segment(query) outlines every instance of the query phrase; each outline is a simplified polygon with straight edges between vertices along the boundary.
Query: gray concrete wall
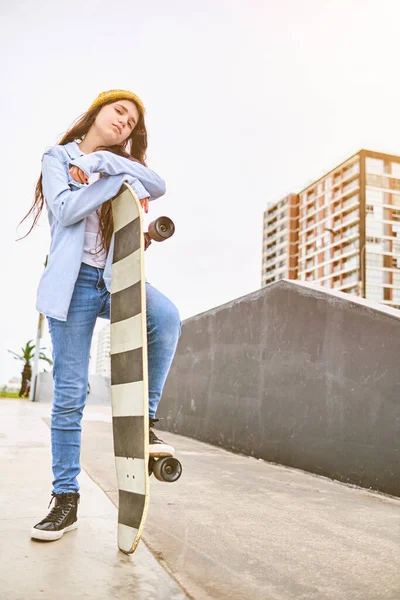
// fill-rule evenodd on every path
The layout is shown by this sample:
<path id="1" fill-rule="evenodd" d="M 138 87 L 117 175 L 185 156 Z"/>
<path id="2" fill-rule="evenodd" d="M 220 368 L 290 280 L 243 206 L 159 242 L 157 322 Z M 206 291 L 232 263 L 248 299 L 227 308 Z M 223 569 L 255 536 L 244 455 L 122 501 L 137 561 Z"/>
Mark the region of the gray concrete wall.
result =
<path id="1" fill-rule="evenodd" d="M 89 374 L 90 392 L 87 397 L 86 404 L 106 405 L 111 405 L 111 395 L 110 380 L 99 375 Z M 53 394 L 53 383 L 52 372 L 41 372 L 38 377 L 38 381 L 35 401 L 40 402 L 48 403 L 52 402 Z"/>
<path id="2" fill-rule="evenodd" d="M 237 452 L 400 496 L 400 369 L 400 312 L 383 306 L 296 282 L 281 281 L 227 304 L 184 321 L 176 356 L 169 374 L 157 416 L 164 418 L 159 427 L 196 438 Z"/>

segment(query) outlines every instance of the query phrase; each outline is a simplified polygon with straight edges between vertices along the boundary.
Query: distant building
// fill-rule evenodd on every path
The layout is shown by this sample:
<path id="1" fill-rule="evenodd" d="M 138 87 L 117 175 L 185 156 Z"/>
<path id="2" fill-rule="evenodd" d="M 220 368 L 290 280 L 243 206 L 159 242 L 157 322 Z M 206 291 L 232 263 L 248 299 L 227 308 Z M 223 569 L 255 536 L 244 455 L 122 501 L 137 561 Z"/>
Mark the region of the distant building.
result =
<path id="1" fill-rule="evenodd" d="M 298 234 L 299 200 L 298 195 L 292 194 L 268 208 L 264 213 L 263 241 L 262 262 L 262 285 L 264 285 L 283 278 L 292 279 L 297 279 Z"/>
<path id="2" fill-rule="evenodd" d="M 96 374 L 106 378 L 111 379 L 111 361 L 110 354 L 111 350 L 110 337 L 110 326 L 108 322 L 99 332 L 97 335 L 97 344 L 96 367 Z"/>
<path id="3" fill-rule="evenodd" d="M 4 391 L 11 392 L 19 392 L 21 387 L 22 380 L 20 376 L 16 376 L 11 378 L 10 379 L 6 385 L 6 390 Z"/>
<path id="4" fill-rule="evenodd" d="M 280 212 L 278 202 L 268 208 L 264 216 L 262 285 L 281 278 L 283 272 L 287 278 L 296 278 L 364 297 L 400 308 L 400 219 L 400 157 L 366 150 L 361 150 L 297 194 L 289 196 L 292 206 L 298 205 L 298 227 L 288 222 L 288 236 L 278 244 L 277 234 L 286 232 L 271 230 L 270 216 L 276 212 L 281 215 L 288 202 L 286 197 Z M 285 271 L 281 263 L 275 264 L 273 252 L 279 248 L 282 257 L 291 256 L 291 264 L 297 266 L 296 277 L 292 277 L 294 270 Z M 297 244 L 296 256 L 292 255 Z M 277 243 L 271 248 L 273 241 Z"/>

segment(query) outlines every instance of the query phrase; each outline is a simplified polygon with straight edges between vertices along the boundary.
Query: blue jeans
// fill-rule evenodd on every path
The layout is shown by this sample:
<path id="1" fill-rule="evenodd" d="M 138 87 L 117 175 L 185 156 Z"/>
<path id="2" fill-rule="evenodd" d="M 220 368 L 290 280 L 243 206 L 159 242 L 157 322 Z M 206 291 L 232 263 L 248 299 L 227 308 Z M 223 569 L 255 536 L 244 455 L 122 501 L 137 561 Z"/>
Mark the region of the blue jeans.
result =
<path id="1" fill-rule="evenodd" d="M 82 263 L 70 305 L 66 322 L 48 317 L 49 328 L 53 349 L 53 369 L 54 391 L 51 425 L 52 462 L 54 480 L 53 485 L 53 493 L 74 492 L 79 490 L 77 478 L 80 471 L 81 421 L 86 400 L 88 383 L 88 370 L 92 337 L 97 317 L 110 319 L 110 294 L 105 286 L 103 278 L 103 270 Z M 178 310 L 170 300 L 146 282 L 148 365 L 149 399 L 149 416 L 154 418 L 174 355 L 181 330 L 181 322 Z"/>

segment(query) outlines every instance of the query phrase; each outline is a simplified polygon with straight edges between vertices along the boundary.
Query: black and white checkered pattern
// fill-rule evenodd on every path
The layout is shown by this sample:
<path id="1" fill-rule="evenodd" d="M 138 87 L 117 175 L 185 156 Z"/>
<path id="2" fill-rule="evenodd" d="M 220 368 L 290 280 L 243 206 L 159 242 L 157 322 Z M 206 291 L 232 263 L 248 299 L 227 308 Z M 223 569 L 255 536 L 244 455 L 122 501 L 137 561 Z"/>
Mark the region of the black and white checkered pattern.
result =
<path id="1" fill-rule="evenodd" d="M 144 273 L 144 247 L 142 210 L 139 202 L 131 187 L 124 183 L 119 194 L 112 203 L 115 236 L 112 269 L 111 294 L 111 383 L 114 447 L 119 492 L 118 545 L 122 551 L 129 553 L 134 551 L 140 539 L 146 516 L 149 498 L 148 459 L 148 390 L 147 357 L 146 296 Z"/>

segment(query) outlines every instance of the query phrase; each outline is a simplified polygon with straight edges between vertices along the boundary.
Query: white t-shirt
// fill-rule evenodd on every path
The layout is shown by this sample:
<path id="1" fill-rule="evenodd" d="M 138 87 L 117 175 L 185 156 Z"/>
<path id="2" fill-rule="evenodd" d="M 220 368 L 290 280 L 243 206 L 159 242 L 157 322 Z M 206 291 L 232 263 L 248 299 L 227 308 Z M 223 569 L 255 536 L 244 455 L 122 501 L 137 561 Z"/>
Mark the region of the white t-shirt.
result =
<path id="1" fill-rule="evenodd" d="M 86 218 L 85 230 L 84 245 L 82 260 L 83 263 L 99 268 L 104 269 L 106 262 L 107 254 L 101 244 L 101 235 L 99 229 L 99 215 L 101 208 L 100 206 L 99 208 Z M 89 176 L 89 185 L 100 178 L 100 173 L 95 173 Z"/>

